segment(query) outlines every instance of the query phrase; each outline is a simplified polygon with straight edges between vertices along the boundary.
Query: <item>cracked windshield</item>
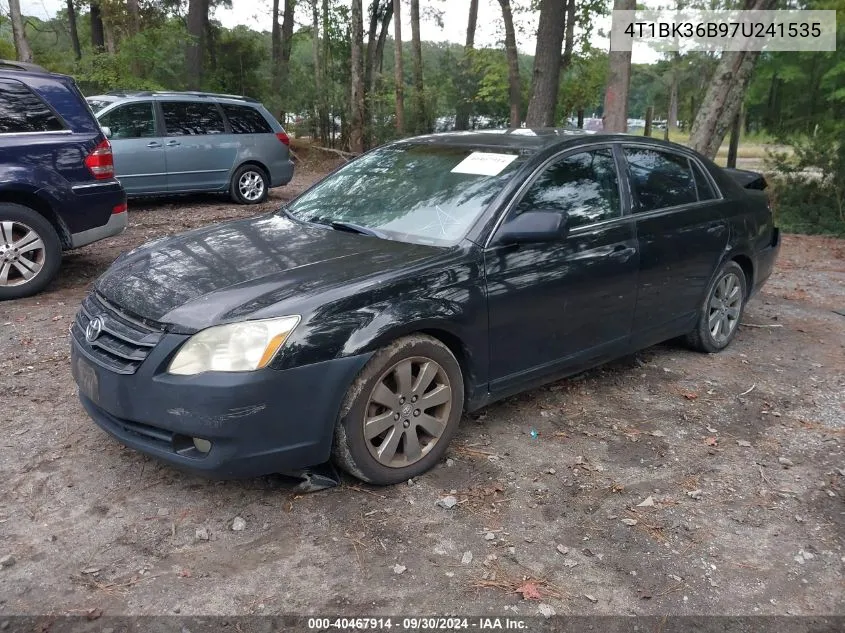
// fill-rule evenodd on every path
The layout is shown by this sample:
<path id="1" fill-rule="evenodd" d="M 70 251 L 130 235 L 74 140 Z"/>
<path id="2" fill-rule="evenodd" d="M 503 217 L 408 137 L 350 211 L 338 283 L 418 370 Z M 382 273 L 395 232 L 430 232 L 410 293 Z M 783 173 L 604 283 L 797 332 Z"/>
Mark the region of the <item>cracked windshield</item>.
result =
<path id="1" fill-rule="evenodd" d="M 286 211 L 298 220 L 336 226 L 340 223 L 369 229 L 373 234 L 390 239 L 436 245 L 448 245 L 459 241 L 488 204 L 502 189 L 524 160 L 515 150 L 481 150 L 468 147 L 433 146 L 421 144 L 402 144 L 373 151 L 356 160 L 297 199 Z"/>

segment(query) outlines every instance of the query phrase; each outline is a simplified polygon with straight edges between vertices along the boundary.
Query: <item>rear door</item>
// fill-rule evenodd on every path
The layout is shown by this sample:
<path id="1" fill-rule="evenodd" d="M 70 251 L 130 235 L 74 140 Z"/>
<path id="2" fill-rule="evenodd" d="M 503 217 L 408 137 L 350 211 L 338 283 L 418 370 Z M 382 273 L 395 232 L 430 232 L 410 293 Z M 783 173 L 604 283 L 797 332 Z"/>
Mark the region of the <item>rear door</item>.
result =
<path id="1" fill-rule="evenodd" d="M 640 253 L 640 266 L 636 309 L 634 315 L 633 335 L 638 346 L 649 345 L 686 332 L 691 328 L 708 284 L 727 246 L 729 234 L 725 203 L 714 184 L 695 159 L 690 156 L 654 146 L 626 144 L 623 149 L 633 196 L 633 208 Z"/>
<path id="2" fill-rule="evenodd" d="M 211 190 L 227 189 L 229 176 L 237 154 L 238 141 L 234 135 L 228 133 L 221 111 L 217 103 L 210 101 L 168 101 L 158 101 L 165 129 L 165 146 L 168 188 L 169 192 L 181 192 Z"/>
<path id="3" fill-rule="evenodd" d="M 123 103 L 106 111 L 99 116 L 100 124 L 110 130 L 111 135 L 109 139 L 113 150 L 116 175 L 123 185 L 128 194 L 162 193 L 167 191 L 167 178 L 163 137 L 159 134 L 155 119 L 155 110 L 153 101 Z"/>

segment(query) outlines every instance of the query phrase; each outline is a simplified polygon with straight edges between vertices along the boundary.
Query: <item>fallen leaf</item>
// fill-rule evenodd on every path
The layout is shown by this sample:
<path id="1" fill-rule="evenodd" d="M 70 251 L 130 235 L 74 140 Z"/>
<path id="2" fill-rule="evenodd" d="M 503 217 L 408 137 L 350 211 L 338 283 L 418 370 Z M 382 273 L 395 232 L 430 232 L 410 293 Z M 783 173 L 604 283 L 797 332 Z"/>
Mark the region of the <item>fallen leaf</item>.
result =
<path id="1" fill-rule="evenodd" d="M 652 496 L 648 496 L 648 497 L 641 502 L 642 503 L 637 504 L 637 507 L 653 507 L 655 504 L 654 500 Z"/>
<path id="2" fill-rule="evenodd" d="M 191 578 L 192 576 L 192 572 L 188 569 L 183 569 L 178 572 L 178 576 L 182 578 Z"/>
<path id="3" fill-rule="evenodd" d="M 714 447 L 718 445 L 718 441 L 716 437 L 714 436 L 710 436 L 705 439 L 705 444 L 709 446 L 713 446 Z"/>
<path id="4" fill-rule="evenodd" d="M 636 519 L 630 518 L 624 518 L 620 520 L 626 525 L 629 526 L 633 526 L 637 525 L 638 521 Z"/>
<path id="5" fill-rule="evenodd" d="M 103 614 L 103 610 L 99 608 L 92 608 L 87 610 L 86 616 L 88 620 L 95 620 L 100 618 Z"/>
<path id="6" fill-rule="evenodd" d="M 697 399 L 699 396 L 699 394 L 694 392 L 687 392 L 683 394 L 684 398 L 691 401 Z"/>
<path id="7" fill-rule="evenodd" d="M 537 584 L 532 581 L 525 581 L 514 592 L 522 594 L 523 599 L 528 600 L 541 600 L 542 597 Z"/>
<path id="8" fill-rule="evenodd" d="M 737 440 L 737 444 L 741 447 L 751 447 L 751 443 L 749 441 L 743 440 Z"/>

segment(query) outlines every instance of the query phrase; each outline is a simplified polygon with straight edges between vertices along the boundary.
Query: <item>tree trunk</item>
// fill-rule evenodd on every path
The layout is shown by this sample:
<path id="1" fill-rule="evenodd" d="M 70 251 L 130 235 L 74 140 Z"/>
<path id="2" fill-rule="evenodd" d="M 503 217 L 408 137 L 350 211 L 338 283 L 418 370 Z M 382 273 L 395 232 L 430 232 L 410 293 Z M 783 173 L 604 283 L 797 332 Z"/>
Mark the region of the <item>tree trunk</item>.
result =
<path id="1" fill-rule="evenodd" d="M 549 127 L 554 125 L 560 79 L 561 59 L 561 50 L 564 37 L 566 6 L 567 0 L 541 0 L 540 13 L 532 80 L 531 96 L 526 116 L 527 127 Z"/>
<path id="2" fill-rule="evenodd" d="M 322 128 L 321 124 L 322 116 L 322 83 L 320 56 L 319 25 L 320 21 L 319 12 L 319 0 L 312 0 L 312 47 L 314 70 L 314 78 L 315 90 L 312 140 L 316 139 Z"/>
<path id="3" fill-rule="evenodd" d="M 456 112 L 455 130 L 468 130 L 471 111 L 471 98 L 469 82 L 471 70 L 472 54 L 477 23 L 478 7 L 478 0 L 470 0 L 470 4 L 464 52 L 464 56 L 460 63 L 459 71 L 458 100 Z"/>
<path id="4" fill-rule="evenodd" d="M 518 60 L 518 51 L 516 43 L 512 12 L 509 0 L 498 0 L 501 7 L 505 31 L 505 47 L 508 66 L 509 104 L 510 113 L 509 124 L 511 128 L 520 128 L 521 120 L 521 84 Z"/>
<path id="5" fill-rule="evenodd" d="M 631 67 L 631 51 L 610 51 L 609 56 L 609 73 L 604 102 L 603 131 L 608 132 L 627 132 L 627 125 L 628 107 Z M 635 0 L 615 0 L 613 10 L 635 10 Z"/>
<path id="6" fill-rule="evenodd" d="M 576 7 L 575 0 L 568 0 L 566 7 L 566 19 L 564 47 L 561 63 L 561 73 L 565 72 L 570 67 L 574 48 L 574 29 L 576 20 L 575 17 L 575 11 Z"/>
<path id="7" fill-rule="evenodd" d="M 103 29 L 106 51 L 112 55 L 117 52 L 117 45 L 115 33 L 110 19 L 103 19 Z"/>
<path id="8" fill-rule="evenodd" d="M 350 142 L 350 150 L 354 153 L 362 153 L 364 149 L 364 88 L 363 65 L 363 14 L 362 0 L 352 0 L 351 25 L 351 125 L 349 134 Z"/>
<path id="9" fill-rule="evenodd" d="M 418 135 L 428 131 L 428 123 L 426 111 L 420 32 L 420 19 L 419 0 L 411 0 L 410 4 L 411 14 L 413 71 L 414 79 L 414 130 Z"/>
<path id="10" fill-rule="evenodd" d="M 187 19 L 187 30 L 192 39 L 186 49 L 186 60 L 187 82 L 189 88 L 196 90 L 201 88 L 205 54 L 206 38 L 206 26 L 209 7 L 209 0 L 189 0 L 189 9 Z"/>
<path id="11" fill-rule="evenodd" d="M 128 25 L 130 35 L 137 35 L 140 31 L 140 19 L 139 0 L 127 0 L 127 10 L 129 17 Z M 72 4 L 73 0 L 68 0 L 69 7 Z"/>
<path id="12" fill-rule="evenodd" d="M 25 62 L 33 62 L 33 55 L 26 36 L 24 23 L 21 12 L 19 0 L 9 0 L 9 4 L 14 44 L 16 51 L 18 61 Z"/>
<path id="13" fill-rule="evenodd" d="M 95 52 L 102 52 L 105 48 L 104 27 L 99 2 L 91 2 L 89 15 L 90 19 L 91 43 Z"/>
<path id="14" fill-rule="evenodd" d="M 81 47 L 78 32 L 78 28 L 76 14 L 73 0 L 67 0 L 67 7 L 69 30 L 73 52 L 76 60 L 81 60 Z"/>
<path id="15" fill-rule="evenodd" d="M 394 0 L 394 28 L 395 62 L 395 85 L 396 117 L 395 121 L 396 131 L 400 136 L 404 134 L 404 77 L 402 59 L 401 9 L 401 0 Z"/>
<path id="16" fill-rule="evenodd" d="M 726 166 L 729 168 L 736 168 L 737 160 L 739 139 L 743 125 L 743 110 L 741 107 L 732 124 L 729 144 L 729 148 Z"/>
<path id="17" fill-rule="evenodd" d="M 334 113 L 330 108 L 330 104 L 326 93 L 331 85 L 329 72 L 331 52 L 330 32 L 329 28 L 330 24 L 330 4 L 329 0 L 322 0 L 322 32 L 323 36 L 322 40 L 321 71 L 323 79 L 323 92 L 320 96 L 322 105 L 321 119 L 324 130 L 321 135 L 324 143 L 333 145 L 335 136 L 335 130 Z"/>
<path id="18" fill-rule="evenodd" d="M 673 132 L 677 129 L 678 111 L 678 70 L 676 67 L 672 72 L 670 88 L 669 103 L 668 107 L 666 133 L 666 140 L 668 140 Z"/>
<path id="19" fill-rule="evenodd" d="M 273 0 L 273 21 L 271 33 L 272 68 L 272 91 L 275 96 L 280 97 L 287 79 L 292 46 L 292 40 L 294 24 L 294 18 L 295 0 L 285 0 L 281 26 L 278 20 L 279 0 Z"/>

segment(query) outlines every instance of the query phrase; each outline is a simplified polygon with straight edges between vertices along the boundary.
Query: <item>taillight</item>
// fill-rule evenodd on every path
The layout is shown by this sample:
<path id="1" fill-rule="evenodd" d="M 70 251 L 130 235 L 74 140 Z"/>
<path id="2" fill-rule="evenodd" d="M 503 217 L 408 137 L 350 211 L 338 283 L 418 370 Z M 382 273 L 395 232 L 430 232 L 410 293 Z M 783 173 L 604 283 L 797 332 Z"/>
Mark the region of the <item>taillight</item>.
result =
<path id="1" fill-rule="evenodd" d="M 128 206 L 126 202 L 113 206 L 112 214 L 118 214 L 126 212 L 128 208 Z"/>
<path id="2" fill-rule="evenodd" d="M 108 140 L 102 140 L 86 158 L 84 162 L 96 180 L 113 178 L 115 174 L 114 169 L 112 149 Z"/>
<path id="3" fill-rule="evenodd" d="M 288 136 L 285 132 L 279 132 L 275 134 L 279 141 L 280 141 L 287 146 L 291 145 L 290 144 L 290 140 Z"/>

